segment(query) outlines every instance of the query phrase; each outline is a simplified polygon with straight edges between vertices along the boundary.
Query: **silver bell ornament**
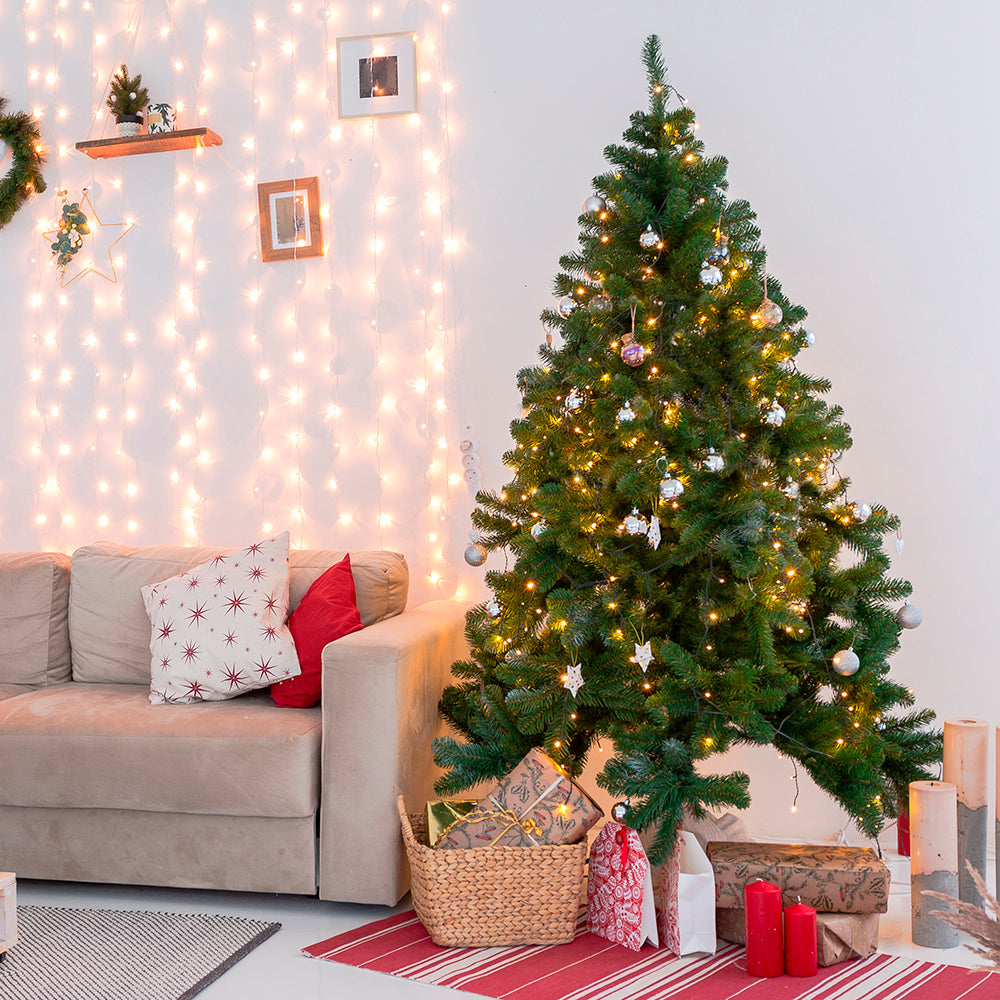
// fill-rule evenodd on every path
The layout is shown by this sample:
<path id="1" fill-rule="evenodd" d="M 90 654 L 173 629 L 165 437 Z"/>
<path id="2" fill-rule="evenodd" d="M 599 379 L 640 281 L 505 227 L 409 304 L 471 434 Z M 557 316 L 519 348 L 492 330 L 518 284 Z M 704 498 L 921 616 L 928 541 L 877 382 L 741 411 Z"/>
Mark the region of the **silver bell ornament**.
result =
<path id="1" fill-rule="evenodd" d="M 582 407 L 585 401 L 583 396 L 579 393 L 577 389 L 573 388 L 567 396 L 565 402 L 566 409 L 569 411 L 575 411 Z"/>
<path id="2" fill-rule="evenodd" d="M 858 523 L 865 523 L 872 516 L 872 508 L 866 501 L 858 501 L 854 503 L 853 516 Z"/>
<path id="3" fill-rule="evenodd" d="M 537 522 L 531 527 L 530 532 L 531 536 L 536 540 L 542 536 L 546 531 L 548 527 L 546 520 L 544 518 Z"/>
<path id="4" fill-rule="evenodd" d="M 786 417 L 786 413 L 783 407 L 775 399 L 764 417 L 764 422 L 775 427 L 781 427 Z"/>
<path id="5" fill-rule="evenodd" d="M 917 606 L 912 604 L 907 600 L 902 607 L 898 609 L 895 616 L 897 622 L 902 628 L 909 629 L 913 629 L 919 627 L 923 620 L 923 616 L 921 611 Z"/>
<path id="6" fill-rule="evenodd" d="M 598 195 L 591 195 L 584 200 L 583 207 L 583 213 L 588 214 L 599 215 L 607 210 L 607 205 L 606 200 Z"/>
<path id="7" fill-rule="evenodd" d="M 712 287 L 719 285 L 723 279 L 723 275 L 720 269 L 716 265 L 712 264 L 707 261 L 703 261 L 700 276 L 701 283 L 707 286 Z"/>
<path id="8" fill-rule="evenodd" d="M 723 470 L 725 466 L 725 462 L 722 456 L 716 452 L 714 448 L 710 448 L 707 456 L 703 461 L 704 467 L 711 472 L 719 472 Z"/>
<path id="9" fill-rule="evenodd" d="M 783 314 L 781 308 L 775 303 L 765 296 L 756 311 L 758 325 L 765 328 L 772 328 L 782 321 Z"/>
<path id="10" fill-rule="evenodd" d="M 572 296 L 566 295 L 561 298 L 557 305 L 557 310 L 562 318 L 568 318 L 578 307 L 578 303 L 574 300 Z"/>
<path id="11" fill-rule="evenodd" d="M 794 500 L 798 498 L 800 494 L 800 485 L 790 477 L 787 477 L 786 481 L 786 485 L 782 488 L 782 492 L 790 499 Z"/>
<path id="12" fill-rule="evenodd" d="M 616 414 L 616 420 L 618 424 L 633 422 L 636 418 L 636 414 L 631 408 L 629 400 L 627 398 L 624 405 Z"/>
<path id="13" fill-rule="evenodd" d="M 837 652 L 832 659 L 832 666 L 836 673 L 845 677 L 854 675 L 858 670 L 860 666 L 860 661 L 852 646 L 850 648 Z"/>
<path id="14" fill-rule="evenodd" d="M 482 566 L 486 561 L 488 553 L 485 547 L 480 542 L 472 542 L 466 548 L 464 554 L 465 561 L 471 566 L 476 567 Z"/>
<path id="15" fill-rule="evenodd" d="M 653 229 L 652 224 L 647 224 L 646 229 L 640 234 L 639 241 L 640 245 L 645 249 L 653 249 L 662 248 L 662 240 L 660 234 Z"/>
<path id="16" fill-rule="evenodd" d="M 605 292 L 593 298 L 588 302 L 588 308 L 593 311 L 602 312 L 610 312 L 613 307 L 613 301 L 610 295 Z"/>
<path id="17" fill-rule="evenodd" d="M 624 519 L 623 524 L 626 532 L 630 535 L 646 534 L 648 527 L 648 523 L 644 518 L 640 516 L 637 508 L 633 507 L 632 513 Z"/>

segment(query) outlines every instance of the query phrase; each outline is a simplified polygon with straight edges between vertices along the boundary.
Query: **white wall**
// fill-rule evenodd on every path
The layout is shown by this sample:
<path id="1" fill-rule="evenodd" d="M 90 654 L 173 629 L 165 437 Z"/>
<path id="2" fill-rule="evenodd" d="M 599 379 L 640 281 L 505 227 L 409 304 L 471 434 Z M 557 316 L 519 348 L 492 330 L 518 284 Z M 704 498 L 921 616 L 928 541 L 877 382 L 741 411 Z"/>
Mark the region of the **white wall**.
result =
<path id="1" fill-rule="evenodd" d="M 990 175 L 997 158 L 998 85 L 992 48 L 1000 16 L 985 3 L 806 3 L 784 0 L 675 4 L 459 0 L 445 16 L 437 4 L 388 0 L 377 15 L 360 3 L 208 0 L 165 2 L 146 1 L 128 61 L 158 95 L 187 102 L 182 124 L 206 123 L 225 139 L 221 149 L 92 162 L 73 150 L 74 141 L 101 134 L 93 116 L 136 4 L 0 0 L 0 89 L 14 108 L 40 108 L 49 155 L 48 189 L 0 232 L 0 329 L 6 349 L 0 372 L 0 547 L 69 549 L 95 538 L 239 544 L 268 524 L 304 545 L 384 545 L 408 553 L 416 598 L 478 588 L 483 575 L 461 562 L 471 502 L 461 482 L 458 426 L 475 427 L 488 486 L 506 482 L 500 459 L 517 406 L 514 372 L 534 359 L 559 254 L 575 247 L 577 215 L 606 144 L 617 139 L 646 92 L 639 53 L 645 35 L 659 33 L 672 81 L 697 110 L 708 150 L 729 157 L 731 194 L 751 200 L 784 291 L 807 307 L 818 339 L 801 364 L 829 378 L 854 430 L 855 444 L 843 465 L 857 496 L 884 503 L 903 517 L 906 547 L 893 569 L 912 581 L 926 624 L 905 637 L 892 671 L 941 716 L 972 715 L 1000 722 L 990 618 L 997 474 L 990 402 L 997 357 L 993 251 L 998 210 Z M 336 66 L 327 55 L 337 36 L 412 29 L 421 33 L 422 117 L 363 124 L 336 121 Z M 88 185 L 104 222 L 134 216 L 116 286 L 88 274 L 61 293 L 40 234 L 59 215 L 55 188 Z M 256 257 L 255 182 L 319 175 L 328 248 L 324 259 L 262 265 Z M 806 785 L 793 817 L 789 766 L 764 751 L 739 757 L 753 768 L 751 824 L 761 834 L 827 837 L 843 824 L 839 811 Z M 180 60 L 198 78 L 201 116 Z M 460 246 L 454 258 L 442 248 L 454 234 Z"/>

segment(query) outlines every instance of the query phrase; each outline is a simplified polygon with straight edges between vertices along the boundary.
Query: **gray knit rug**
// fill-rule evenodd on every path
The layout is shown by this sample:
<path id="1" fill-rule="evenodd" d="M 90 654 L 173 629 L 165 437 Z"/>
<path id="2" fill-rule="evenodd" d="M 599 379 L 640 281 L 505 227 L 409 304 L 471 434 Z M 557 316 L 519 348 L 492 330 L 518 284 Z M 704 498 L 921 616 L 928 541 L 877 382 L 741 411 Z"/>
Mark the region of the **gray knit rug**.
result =
<path id="1" fill-rule="evenodd" d="M 18 906 L 18 941 L 0 962 L 0 999 L 5 1000 L 189 1000 L 278 930 L 281 924 L 227 916 L 192 914 Z"/>

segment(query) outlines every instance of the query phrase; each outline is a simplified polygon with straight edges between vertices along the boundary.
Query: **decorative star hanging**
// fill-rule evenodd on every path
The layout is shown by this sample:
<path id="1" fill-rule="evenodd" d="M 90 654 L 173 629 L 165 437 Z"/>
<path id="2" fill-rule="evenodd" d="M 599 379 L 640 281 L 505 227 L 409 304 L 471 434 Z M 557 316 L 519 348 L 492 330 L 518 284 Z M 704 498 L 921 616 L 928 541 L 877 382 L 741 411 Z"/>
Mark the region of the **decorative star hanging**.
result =
<path id="1" fill-rule="evenodd" d="M 660 523 L 658 517 L 655 515 L 651 517 L 647 533 L 647 540 L 654 550 L 658 549 L 661 539 Z"/>
<path id="2" fill-rule="evenodd" d="M 562 686 L 570 691 L 575 700 L 579 688 L 585 683 L 582 677 L 582 668 L 580 664 L 567 665 L 567 674 Z"/>
<path id="3" fill-rule="evenodd" d="M 66 287 L 87 272 L 95 273 L 111 283 L 117 283 L 117 275 L 112 251 L 134 226 L 131 222 L 103 223 L 98 216 L 89 195 L 89 189 L 83 188 L 80 203 L 74 203 L 76 210 L 74 214 L 82 217 L 83 225 L 75 227 L 80 237 L 90 236 L 90 240 L 81 238 L 69 254 L 58 250 L 65 235 L 65 226 L 44 232 L 43 236 L 51 242 L 54 260 L 61 273 L 60 287 Z M 107 255 L 107 264 L 102 263 L 105 251 Z M 65 191 L 60 191 L 61 195 L 65 198 Z"/>
<path id="4" fill-rule="evenodd" d="M 651 648 L 651 643 L 648 641 L 641 645 L 638 643 L 634 643 L 635 655 L 635 659 L 641 667 L 644 674 L 653 658 Z"/>

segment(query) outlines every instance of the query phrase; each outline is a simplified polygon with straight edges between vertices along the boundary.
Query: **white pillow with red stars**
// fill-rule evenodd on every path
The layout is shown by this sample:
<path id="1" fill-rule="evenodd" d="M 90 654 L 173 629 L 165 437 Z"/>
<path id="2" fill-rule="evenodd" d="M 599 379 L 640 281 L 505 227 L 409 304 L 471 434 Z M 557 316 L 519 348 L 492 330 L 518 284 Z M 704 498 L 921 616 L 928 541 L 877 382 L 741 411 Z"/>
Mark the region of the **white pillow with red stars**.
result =
<path id="1" fill-rule="evenodd" d="M 224 700 L 301 674 L 293 639 L 286 625 L 289 585 L 289 532 L 216 557 L 180 575 L 141 589 L 152 627 L 150 646 L 152 656 L 150 702 L 156 704 Z"/>

